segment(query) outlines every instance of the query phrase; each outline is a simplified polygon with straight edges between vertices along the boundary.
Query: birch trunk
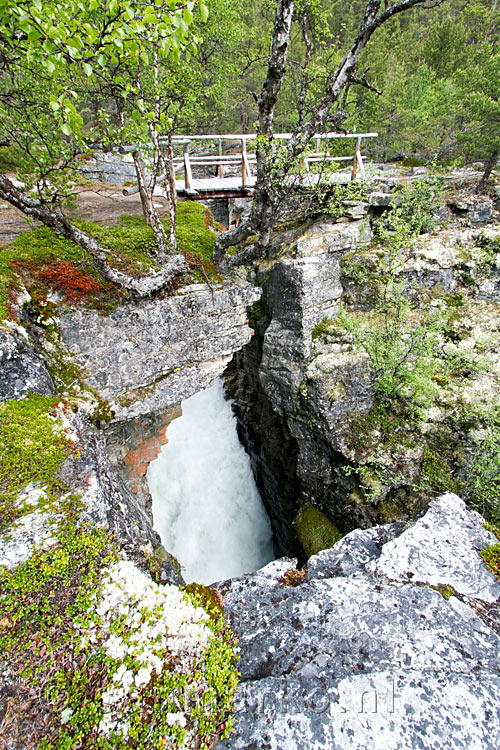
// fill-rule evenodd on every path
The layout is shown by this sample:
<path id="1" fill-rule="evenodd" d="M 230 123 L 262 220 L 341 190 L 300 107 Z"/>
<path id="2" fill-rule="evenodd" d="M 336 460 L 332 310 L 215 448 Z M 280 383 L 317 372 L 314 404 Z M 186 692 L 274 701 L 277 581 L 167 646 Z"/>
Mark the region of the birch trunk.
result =
<path id="1" fill-rule="evenodd" d="M 40 222 L 51 229 L 56 234 L 74 242 L 88 252 L 91 257 L 96 268 L 102 276 L 112 283 L 134 292 L 140 297 L 149 296 L 154 292 L 160 290 L 174 278 L 182 273 L 188 268 L 184 256 L 176 255 L 168 257 L 164 262 L 160 270 L 140 279 L 113 268 L 109 263 L 107 257 L 107 251 L 100 246 L 96 239 L 81 230 L 69 221 L 67 217 L 45 204 L 41 204 L 15 186 L 7 176 L 0 172 L 0 199 L 4 200 L 20 210 L 23 214 Z"/>
<path id="2" fill-rule="evenodd" d="M 299 112 L 299 123 L 279 161 L 281 165 L 276 168 L 273 144 L 274 112 L 285 74 L 294 8 L 294 0 L 278 0 L 275 17 L 272 46 L 267 73 L 258 101 L 259 113 L 259 123 L 257 147 L 257 176 L 250 216 L 236 228 L 220 234 L 216 241 L 214 252 L 214 263 L 225 272 L 236 266 L 249 262 L 265 255 L 266 247 L 274 227 L 280 219 L 279 209 L 290 187 L 290 175 L 316 132 L 322 132 L 332 121 L 338 125 L 345 119 L 345 113 L 341 110 L 332 116 L 332 110 L 347 87 L 356 83 L 366 83 L 355 76 L 356 66 L 362 52 L 375 30 L 395 15 L 416 6 L 434 7 L 441 4 L 442 0 L 401 0 L 391 3 L 385 1 L 383 11 L 381 0 L 368 0 L 356 35 L 348 52 L 328 78 L 324 93 L 308 120 L 304 121 L 303 112 Z M 235 256 L 226 256 L 225 251 L 228 247 L 240 245 L 253 234 L 258 234 L 258 242 Z M 303 80 L 305 86 L 307 81 L 307 71 L 304 67 Z M 300 95 L 305 102 L 306 93 L 305 89 Z"/>

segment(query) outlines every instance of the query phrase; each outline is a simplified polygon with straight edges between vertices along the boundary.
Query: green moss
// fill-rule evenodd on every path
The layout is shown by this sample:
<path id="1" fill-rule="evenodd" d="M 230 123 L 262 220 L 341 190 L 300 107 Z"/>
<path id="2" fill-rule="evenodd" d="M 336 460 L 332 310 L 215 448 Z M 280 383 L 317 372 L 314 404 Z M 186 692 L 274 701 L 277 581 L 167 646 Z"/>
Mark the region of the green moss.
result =
<path id="1" fill-rule="evenodd" d="M 456 470 L 456 464 L 454 467 L 454 454 L 452 441 L 444 439 L 444 433 L 439 433 L 430 438 L 430 442 L 425 447 L 419 475 L 415 483 L 423 489 L 430 490 L 434 492 L 454 492 L 460 495 L 464 483 L 459 477 Z"/>
<path id="2" fill-rule="evenodd" d="M 177 713 L 184 704 L 188 726 L 196 732 L 196 748 L 207 750 L 216 738 L 227 736 L 231 728 L 230 716 L 238 677 L 233 637 L 223 621 L 218 593 L 205 588 L 185 595 L 195 603 L 204 605 L 210 616 L 207 625 L 213 631 L 202 656 L 196 658 L 192 675 L 179 673 L 168 648 L 156 653 L 163 661 L 163 672 L 155 674 L 146 686 L 130 697 L 127 707 L 130 730 L 126 741 L 114 735 L 104 738 L 97 729 L 104 714 L 103 695 L 118 667 L 122 665 L 134 672 L 142 666 L 140 655 L 129 651 L 122 661 L 108 656 L 103 647 L 107 633 L 100 629 L 102 623 L 96 609 L 100 596 L 103 572 L 118 559 L 119 550 L 105 531 L 80 522 L 82 501 L 59 480 L 58 471 L 62 462 L 73 448 L 52 416 L 55 400 L 39 396 L 6 403 L 0 407 L 0 460 L 3 521 L 7 523 L 26 508 L 17 509 L 13 501 L 29 480 L 46 487 L 50 500 L 54 541 L 49 549 L 35 552 L 30 559 L 10 570 L 0 568 L 0 647 L 3 663 L 12 679 L 6 707 L 10 730 L 18 736 L 29 731 L 31 742 L 41 750 L 73 750 L 94 746 L 109 750 L 162 748 L 166 736 L 170 747 L 181 747 L 186 731 L 178 724 L 170 726 L 167 712 Z M 134 630 L 119 617 L 111 623 L 110 632 L 133 647 Z M 155 611 L 144 606 L 137 611 L 142 621 L 155 621 Z M 62 712 L 69 712 L 71 719 L 64 725 Z M 94 640 L 82 638 L 90 627 Z"/>
<path id="3" fill-rule="evenodd" d="M 481 550 L 480 554 L 488 569 L 500 580 L 500 543 L 493 545 Z"/>
<path id="4" fill-rule="evenodd" d="M 249 313 L 248 320 L 248 324 L 255 332 L 259 331 L 264 317 L 264 308 L 261 301 L 257 300 L 252 306 Z"/>
<path id="5" fill-rule="evenodd" d="M 55 500 L 67 489 L 58 476 L 58 472 L 63 462 L 75 448 L 65 436 L 61 428 L 51 415 L 55 413 L 56 398 L 32 395 L 27 398 L 9 401 L 0 406 L 0 528 L 4 528 L 31 509 L 18 499 L 19 495 L 29 483 L 35 484 L 45 490 L 46 498 L 41 500 L 40 504 L 53 505 Z"/>
<path id="6" fill-rule="evenodd" d="M 221 595 L 216 589 L 197 583 L 191 583 L 181 589 L 188 594 L 191 601 L 198 606 L 202 606 L 209 615 L 212 620 L 218 621 L 223 611 L 223 601 Z"/>
<path id="7" fill-rule="evenodd" d="M 331 321 L 328 317 L 324 317 L 322 320 L 313 327 L 311 336 L 313 341 L 324 336 L 328 331 L 331 325 Z"/>
<path id="8" fill-rule="evenodd" d="M 310 503 L 306 503 L 299 511 L 296 520 L 297 535 L 300 543 L 308 557 L 315 554 L 324 549 L 332 547 L 342 536 L 338 529 L 327 517 L 324 513 Z"/>
<path id="9" fill-rule="evenodd" d="M 377 512 L 382 518 L 384 523 L 389 523 L 402 520 L 413 512 L 409 502 L 407 507 L 404 510 L 396 501 L 386 499 L 381 501 L 377 505 Z"/>
<path id="10" fill-rule="evenodd" d="M 26 157 L 23 151 L 14 142 L 8 146 L 4 146 L 0 147 L 0 171 L 5 172 L 13 172 L 17 170 L 18 166 L 25 165 L 26 161 Z"/>
<path id="11" fill-rule="evenodd" d="M 69 598 L 71 602 L 70 611 L 73 616 L 86 614 L 90 599 L 89 590 L 96 584 L 99 566 L 116 558 L 117 552 L 110 542 L 108 535 L 102 530 L 86 526 L 78 526 L 68 518 L 59 531 L 57 544 L 48 550 L 37 552 L 25 562 L 19 565 L 12 571 L 6 570 L 0 573 L 0 587 L 2 594 L 0 601 L 1 613 L 9 622 L 5 632 L 0 631 L 0 650 L 13 654 L 29 650 L 29 643 L 38 630 L 36 639 L 50 645 L 51 630 L 59 625 L 63 625 L 61 607 L 66 613 Z M 51 644 L 55 650 L 58 645 L 57 641 Z"/>
<path id="12" fill-rule="evenodd" d="M 21 233 L 11 244 L 0 249 L 0 322 L 9 316 L 9 296 L 21 282 L 40 299 L 51 289 L 56 289 L 71 305 L 82 301 L 88 306 L 110 310 L 128 295 L 107 282 L 95 269 L 90 255 L 76 244 L 57 236 L 45 226 Z M 74 222 L 83 230 L 97 239 L 104 248 L 110 251 L 109 260 L 111 265 L 134 276 L 141 276 L 157 268 L 154 234 L 142 217 L 120 216 L 116 225 L 107 227 L 84 221 Z M 191 270 L 191 281 L 219 280 L 212 260 L 212 254 L 215 241 L 215 223 L 208 209 L 196 202 L 183 202 L 177 206 L 177 234 L 179 251 L 185 255 Z M 168 218 L 163 221 L 168 229 Z"/>
<path id="13" fill-rule="evenodd" d="M 453 596 L 456 596 L 457 592 L 452 586 L 445 584 L 439 584 L 435 585 L 431 585 L 430 587 L 440 593 L 443 597 L 443 598 L 447 600 Z"/>
<path id="14" fill-rule="evenodd" d="M 395 400 L 384 400 L 376 399 L 368 413 L 353 412 L 348 416 L 343 429 L 343 436 L 350 446 L 363 455 L 378 450 L 380 445 L 387 449 L 404 447 L 411 448 L 415 445 L 416 440 L 414 415 L 407 411 L 404 404 Z"/>
<path id="15" fill-rule="evenodd" d="M 179 251 L 185 254 L 196 281 L 205 282 L 207 277 L 211 280 L 217 280 L 219 277 L 213 265 L 212 256 L 216 237 L 214 220 L 210 211 L 200 203 L 193 201 L 185 201 L 178 204 L 177 209 L 177 238 Z"/>

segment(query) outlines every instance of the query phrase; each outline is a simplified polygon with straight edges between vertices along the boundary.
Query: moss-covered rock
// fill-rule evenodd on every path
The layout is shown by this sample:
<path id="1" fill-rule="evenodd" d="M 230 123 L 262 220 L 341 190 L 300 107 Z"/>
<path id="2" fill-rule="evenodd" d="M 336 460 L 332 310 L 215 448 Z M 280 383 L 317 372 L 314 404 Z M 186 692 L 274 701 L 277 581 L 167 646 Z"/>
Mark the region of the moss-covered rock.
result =
<path id="1" fill-rule="evenodd" d="M 301 507 L 296 519 L 297 536 L 308 558 L 322 550 L 332 546 L 343 536 L 340 532 L 324 513 L 310 503 L 307 503 Z"/>

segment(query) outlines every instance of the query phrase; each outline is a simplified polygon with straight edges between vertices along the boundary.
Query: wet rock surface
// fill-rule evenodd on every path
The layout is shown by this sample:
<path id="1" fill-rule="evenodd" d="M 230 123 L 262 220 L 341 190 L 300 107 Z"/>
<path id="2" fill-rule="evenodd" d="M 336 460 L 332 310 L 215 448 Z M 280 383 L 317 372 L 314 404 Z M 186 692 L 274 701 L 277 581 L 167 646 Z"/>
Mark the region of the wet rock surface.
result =
<path id="1" fill-rule="evenodd" d="M 490 593 L 498 593 L 498 583 L 482 562 L 477 549 L 495 539 L 484 529 L 481 516 L 468 510 L 459 498 L 450 494 L 431 503 L 428 513 L 404 533 L 392 526 L 353 532 L 332 548 L 310 559 L 305 583 L 292 587 L 284 584 L 282 576 L 295 562 L 289 559 L 278 560 L 257 573 L 219 584 L 226 610 L 238 635 L 241 657 L 239 664 L 242 679 L 237 695 L 234 735 L 216 747 L 237 749 L 330 748 L 492 748 L 498 745 L 500 730 L 495 694 L 500 686 L 499 654 L 500 640 L 469 605 L 484 592 L 487 579 Z M 468 589 L 468 595 L 446 598 L 432 588 L 436 576 L 421 574 L 421 583 L 404 583 L 378 575 L 386 558 L 394 553 L 394 544 L 408 557 L 432 565 L 431 549 L 442 549 L 442 584 L 453 581 L 458 589 Z M 475 554 L 478 563 L 474 573 L 455 563 L 456 549 L 450 545 L 445 556 L 441 531 L 449 522 L 452 511 L 456 519 L 449 532 L 461 546 L 465 559 Z M 425 542 L 418 529 L 427 531 Z"/>

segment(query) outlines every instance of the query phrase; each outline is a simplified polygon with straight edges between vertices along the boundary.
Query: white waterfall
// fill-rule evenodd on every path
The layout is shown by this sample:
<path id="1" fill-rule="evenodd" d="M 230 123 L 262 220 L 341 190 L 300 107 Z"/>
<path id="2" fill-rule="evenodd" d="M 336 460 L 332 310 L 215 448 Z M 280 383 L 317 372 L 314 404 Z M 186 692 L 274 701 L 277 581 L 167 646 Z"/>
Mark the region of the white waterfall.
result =
<path id="1" fill-rule="evenodd" d="M 248 457 L 237 437 L 236 422 L 230 403 L 224 397 L 222 381 L 218 380 L 212 387 L 182 402 L 182 416 L 169 425 L 167 433 L 168 442 L 156 460 L 149 465 L 147 477 L 153 501 L 154 527 L 161 537 L 164 547 L 177 558 L 181 565 L 184 578 L 188 582 L 194 581 L 207 584 L 257 570 L 274 558 L 270 523 L 255 484 Z"/>

